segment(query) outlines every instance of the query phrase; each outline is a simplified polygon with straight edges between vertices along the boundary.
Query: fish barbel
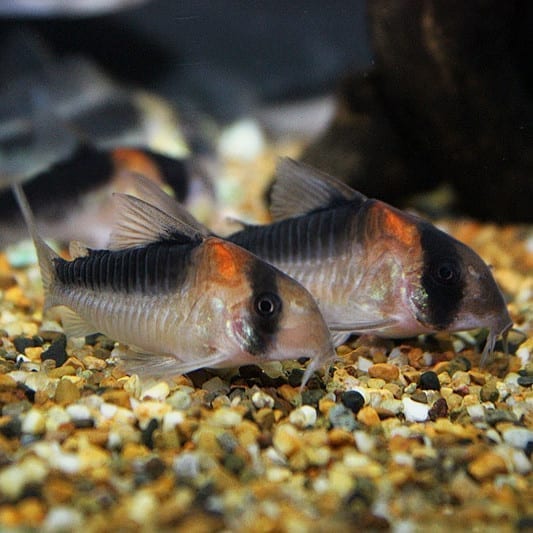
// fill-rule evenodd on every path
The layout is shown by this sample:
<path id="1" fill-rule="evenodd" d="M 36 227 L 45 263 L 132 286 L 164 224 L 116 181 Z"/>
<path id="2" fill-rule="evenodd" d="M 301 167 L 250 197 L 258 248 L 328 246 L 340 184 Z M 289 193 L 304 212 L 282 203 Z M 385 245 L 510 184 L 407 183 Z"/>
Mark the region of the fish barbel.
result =
<path id="1" fill-rule="evenodd" d="M 482 327 L 490 329 L 482 360 L 492 352 L 497 337 L 507 332 L 513 326 L 503 296 L 494 279 L 489 268 L 473 250 L 419 217 L 399 210 L 383 202 L 366 197 L 335 178 L 289 159 L 282 159 L 278 165 L 277 178 L 272 188 L 271 209 L 274 223 L 263 226 L 247 226 L 227 239 L 245 248 L 298 280 L 316 299 L 337 345 L 351 334 L 373 334 L 384 337 L 399 338 L 441 331 L 459 331 Z"/>
<path id="2" fill-rule="evenodd" d="M 319 368 L 335 356 L 329 331 L 313 298 L 305 288 L 285 274 L 232 243 L 196 230 L 193 216 L 187 214 L 185 221 L 175 216 L 180 206 L 150 181 L 141 179 L 141 185 L 149 194 L 150 202 L 122 193 L 115 193 L 117 221 L 107 250 L 92 250 L 75 243 L 71 248 L 72 261 L 64 260 L 48 247 L 37 233 L 30 208 L 20 185 L 12 186 L 36 246 L 45 294 L 45 309 L 63 305 L 63 324 L 67 333 L 78 336 L 99 332 L 128 345 L 131 352 L 123 359 L 126 371 L 144 376 L 166 376 L 187 372 L 203 367 L 229 367 L 268 361 L 309 357 L 311 361 L 304 375 L 303 383 Z"/>

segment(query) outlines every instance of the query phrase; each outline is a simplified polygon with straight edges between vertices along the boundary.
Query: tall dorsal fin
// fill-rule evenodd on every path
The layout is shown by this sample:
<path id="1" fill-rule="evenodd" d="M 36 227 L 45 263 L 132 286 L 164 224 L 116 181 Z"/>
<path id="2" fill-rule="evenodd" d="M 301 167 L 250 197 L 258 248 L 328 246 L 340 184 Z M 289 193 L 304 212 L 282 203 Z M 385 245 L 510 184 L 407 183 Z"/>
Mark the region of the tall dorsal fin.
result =
<path id="1" fill-rule="evenodd" d="M 320 209 L 331 207 L 358 199 L 363 202 L 367 199 L 364 195 L 352 189 L 341 181 L 307 165 L 288 158 L 281 158 L 277 164 L 276 179 L 272 188 L 271 201 L 271 215 L 275 221 L 302 215 Z"/>
<path id="2" fill-rule="evenodd" d="M 119 250 L 139 246 L 144 246 L 150 243 L 164 241 L 186 242 L 202 240 L 211 233 L 202 225 L 179 204 L 144 177 L 133 175 L 138 192 L 147 198 L 147 201 L 124 193 L 114 193 L 113 198 L 115 203 L 116 217 L 108 246 L 109 250 Z"/>

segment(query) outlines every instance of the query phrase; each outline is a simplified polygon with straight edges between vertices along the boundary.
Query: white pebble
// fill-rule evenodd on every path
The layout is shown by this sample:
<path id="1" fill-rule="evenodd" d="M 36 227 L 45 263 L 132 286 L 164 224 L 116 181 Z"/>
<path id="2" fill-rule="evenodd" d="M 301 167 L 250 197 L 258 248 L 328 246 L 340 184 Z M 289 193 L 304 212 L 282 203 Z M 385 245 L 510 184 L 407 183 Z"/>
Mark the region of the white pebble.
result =
<path id="1" fill-rule="evenodd" d="M 257 122 L 250 119 L 244 119 L 234 123 L 223 131 L 219 139 L 218 147 L 220 154 L 224 157 L 244 160 L 245 161 L 250 161 L 258 157 L 264 149 L 265 143 L 263 134 Z"/>
<path id="2" fill-rule="evenodd" d="M 71 404 L 66 407 L 66 411 L 73 421 L 91 420 L 91 415 L 90 411 L 88 407 L 82 404 Z"/>
<path id="3" fill-rule="evenodd" d="M 526 428 L 516 427 L 512 427 L 503 431 L 502 434 L 504 441 L 508 444 L 516 448 L 525 449 L 528 443 L 529 442 L 533 442 L 533 431 Z"/>
<path id="4" fill-rule="evenodd" d="M 169 386 L 166 382 L 162 381 L 157 383 L 158 384 L 153 385 L 142 391 L 141 395 L 141 399 L 149 398 L 153 400 L 156 400 L 160 401 L 165 400 L 168 396 L 170 392 Z"/>
<path id="5" fill-rule="evenodd" d="M 200 475 L 200 462 L 199 455 L 194 452 L 186 452 L 181 454 L 176 457 L 173 464 L 173 468 L 176 473 L 179 477 L 182 477 L 194 479 Z"/>
<path id="6" fill-rule="evenodd" d="M 311 427 L 315 425 L 317 418 L 317 414 L 316 409 L 309 405 L 304 405 L 290 412 L 289 420 L 293 425 L 301 429 Z"/>
<path id="7" fill-rule="evenodd" d="M 44 433 L 46 429 L 46 421 L 44 416 L 40 410 L 32 408 L 25 415 L 22 422 L 22 432 L 34 435 L 39 435 Z"/>
<path id="8" fill-rule="evenodd" d="M 410 398 L 406 397 L 402 399 L 404 414 L 407 421 L 414 422 L 420 422 L 428 420 L 429 405 L 414 401 Z"/>
<path id="9" fill-rule="evenodd" d="M 158 506 L 158 502 L 155 495 L 153 493 L 146 490 L 140 490 L 132 496 L 128 509 L 129 518 L 140 524 L 145 524 L 155 512 Z"/>
<path id="10" fill-rule="evenodd" d="M 476 422 L 484 420 L 485 416 L 485 410 L 482 404 L 474 404 L 466 407 L 466 409 L 473 422 Z"/>
<path id="11" fill-rule="evenodd" d="M 354 434 L 355 442 L 358 450 L 364 454 L 368 454 L 374 450 L 375 446 L 375 438 L 364 431 L 355 431 Z"/>
<path id="12" fill-rule="evenodd" d="M 265 407 L 272 408 L 274 405 L 274 400 L 271 396 L 266 393 L 262 391 L 256 391 L 252 396 L 252 402 L 257 409 L 260 409 Z"/>
<path id="13" fill-rule="evenodd" d="M 530 356 L 530 349 L 526 346 L 522 346 L 516 351 L 516 355 L 521 361 L 522 366 L 524 366 L 529 362 Z"/>
<path id="14" fill-rule="evenodd" d="M 173 393 L 166 401 L 175 409 L 185 410 L 189 408 L 192 402 L 190 395 L 194 389 L 187 387 L 183 387 Z"/>
<path id="15" fill-rule="evenodd" d="M 278 483 L 286 481 L 291 477 L 292 473 L 289 469 L 284 467 L 275 466 L 267 469 L 266 473 L 266 477 L 268 481 L 274 483 Z"/>
<path id="16" fill-rule="evenodd" d="M 357 361 L 357 366 L 360 371 L 364 372 L 368 372 L 368 369 L 375 364 L 371 360 L 364 357 L 360 356 Z"/>
<path id="17" fill-rule="evenodd" d="M 185 418 L 183 412 L 179 411 L 172 411 L 165 414 L 163 418 L 162 427 L 163 432 L 172 431 L 176 428 L 176 426 L 184 422 Z"/>
<path id="18" fill-rule="evenodd" d="M 114 404 L 106 402 L 104 402 L 100 407 L 100 413 L 104 418 L 108 419 L 112 419 L 115 415 L 117 412 L 118 408 L 119 407 Z"/>
<path id="19" fill-rule="evenodd" d="M 532 471 L 532 467 L 531 462 L 522 450 L 512 450 L 510 454 L 515 469 L 520 475 L 525 475 Z"/>
<path id="20" fill-rule="evenodd" d="M 403 466 L 414 468 L 414 464 L 415 464 L 413 456 L 407 453 L 403 452 L 397 452 L 392 455 L 392 457 L 393 461 L 397 464 Z"/>
<path id="21" fill-rule="evenodd" d="M 73 508 L 64 506 L 65 507 L 56 507 L 52 508 L 46 517 L 43 526 L 44 531 L 54 532 L 63 531 L 73 531 L 80 530 L 82 523 L 82 516 L 81 512 Z"/>
<path id="22" fill-rule="evenodd" d="M 221 407 L 214 412 L 210 419 L 211 424 L 222 427 L 226 428 L 230 428 L 235 426 L 239 424 L 242 420 L 242 414 L 230 408 L 225 407 Z"/>

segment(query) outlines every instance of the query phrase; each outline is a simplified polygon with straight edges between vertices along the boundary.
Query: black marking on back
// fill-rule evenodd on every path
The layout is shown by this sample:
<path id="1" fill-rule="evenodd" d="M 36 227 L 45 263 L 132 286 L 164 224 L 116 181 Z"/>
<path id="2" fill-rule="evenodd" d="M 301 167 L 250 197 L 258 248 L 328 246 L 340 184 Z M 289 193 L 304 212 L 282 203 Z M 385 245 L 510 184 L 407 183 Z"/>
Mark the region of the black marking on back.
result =
<path id="1" fill-rule="evenodd" d="M 438 329 L 444 330 L 451 324 L 456 316 L 462 302 L 466 285 L 464 271 L 464 265 L 453 239 L 427 222 L 419 222 L 421 244 L 423 252 L 424 264 L 422 278 L 422 285 L 427 294 L 427 321 Z M 457 269 L 458 277 L 454 283 L 447 284 L 439 282 L 437 276 L 438 270 L 443 263 L 446 267 L 451 266 Z"/>
<path id="2" fill-rule="evenodd" d="M 283 310 L 281 304 L 275 314 L 269 318 L 265 318 L 258 313 L 255 307 L 258 298 L 265 294 L 271 294 L 277 296 L 281 303 L 281 298 L 279 295 L 277 283 L 277 273 L 274 268 L 256 259 L 254 259 L 251 263 L 247 276 L 251 286 L 252 291 L 252 295 L 250 303 L 250 313 L 252 330 L 250 335 L 247 340 L 245 348 L 250 354 L 259 356 L 267 352 L 273 341 L 279 329 L 281 317 Z"/>
<path id="3" fill-rule="evenodd" d="M 119 251 L 97 250 L 92 250 L 88 256 L 68 261 L 59 258 L 55 260 L 55 270 L 60 283 L 68 287 L 81 287 L 89 290 L 100 291 L 109 290 L 122 293 L 161 294 L 178 289 L 184 282 L 188 274 L 191 252 L 199 243 L 190 241 L 186 244 L 177 244 L 168 242 L 151 244 L 145 247 L 137 247 Z"/>
<path id="4" fill-rule="evenodd" d="M 173 189 L 176 198 L 179 202 L 183 202 L 189 193 L 189 177 L 187 168 L 185 162 L 181 159 L 172 158 L 150 150 L 143 149 L 143 152 L 149 156 L 156 164 L 168 185 Z"/>
<path id="5" fill-rule="evenodd" d="M 61 219 L 65 214 L 65 204 L 75 205 L 82 199 L 83 195 L 109 182 L 113 172 L 113 163 L 108 152 L 98 150 L 88 145 L 81 145 L 70 158 L 56 163 L 49 169 L 39 174 L 24 184 L 24 190 L 36 216 L 47 218 L 51 220 Z M 18 213 L 17 204 L 10 188 L 0 192 L 0 219 L 11 221 Z"/>
<path id="6" fill-rule="evenodd" d="M 334 209 L 321 209 L 299 217 L 282 220 L 269 225 L 261 226 L 249 226 L 229 237 L 230 241 L 241 246 L 262 258 L 275 264 L 283 262 L 319 260 L 338 255 L 345 252 L 351 241 L 353 232 L 353 222 L 359 205 L 355 205 L 352 201 L 344 204 Z"/>

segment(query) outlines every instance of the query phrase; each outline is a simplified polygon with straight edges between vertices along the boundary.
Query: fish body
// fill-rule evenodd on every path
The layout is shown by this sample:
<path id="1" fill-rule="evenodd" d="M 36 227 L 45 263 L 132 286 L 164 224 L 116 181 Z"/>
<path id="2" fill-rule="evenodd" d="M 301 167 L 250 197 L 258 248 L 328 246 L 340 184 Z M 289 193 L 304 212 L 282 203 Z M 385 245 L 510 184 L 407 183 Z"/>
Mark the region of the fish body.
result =
<path id="1" fill-rule="evenodd" d="M 503 297 L 488 267 L 474 251 L 419 217 L 399 210 L 383 202 L 367 198 L 336 179 L 286 158 L 279 165 L 277 178 L 272 191 L 272 211 L 274 223 L 263 226 L 249 226 L 230 236 L 229 240 L 251 251 L 297 280 L 313 294 L 337 342 L 341 342 L 353 333 L 399 338 L 440 331 L 457 331 L 485 327 L 491 330 L 486 350 L 491 351 L 497 336 L 507 331 L 512 325 Z"/>
<path id="2" fill-rule="evenodd" d="M 171 198 L 145 179 L 143 185 L 151 193 L 152 204 L 126 194 L 115 194 L 116 210 L 119 214 L 108 250 L 92 250 L 76 245 L 71 248 L 78 256 L 69 261 L 59 257 L 42 240 L 36 232 L 29 207 L 19 185 L 14 190 L 36 244 L 45 292 L 45 308 L 63 306 L 63 323 L 67 332 L 78 336 L 98 332 L 129 345 L 132 350 L 124 362 L 126 370 L 144 375 L 160 376 L 186 372 L 202 367 L 226 367 L 275 360 L 309 357 L 313 360 L 306 372 L 305 381 L 313 371 L 335 356 L 328 329 L 313 299 L 306 289 L 283 273 L 239 247 L 217 237 L 203 234 L 164 211 L 165 204 L 154 205 L 158 198 Z"/>
<path id="3" fill-rule="evenodd" d="M 107 246 L 114 217 L 111 192 L 134 192 L 134 185 L 130 177 L 132 172 L 140 173 L 160 186 L 169 188 L 179 202 L 194 203 L 197 196 L 193 191 L 198 188 L 190 174 L 188 160 L 170 157 L 145 148 L 119 147 L 112 149 L 100 149 L 84 143 L 68 158 L 57 163 L 24 183 L 24 189 L 30 204 L 35 206 L 34 214 L 41 235 L 65 242 L 79 240 L 96 248 Z M 0 189 L 0 247 L 16 242 L 28 234 L 21 218 L 11 188 Z"/>

